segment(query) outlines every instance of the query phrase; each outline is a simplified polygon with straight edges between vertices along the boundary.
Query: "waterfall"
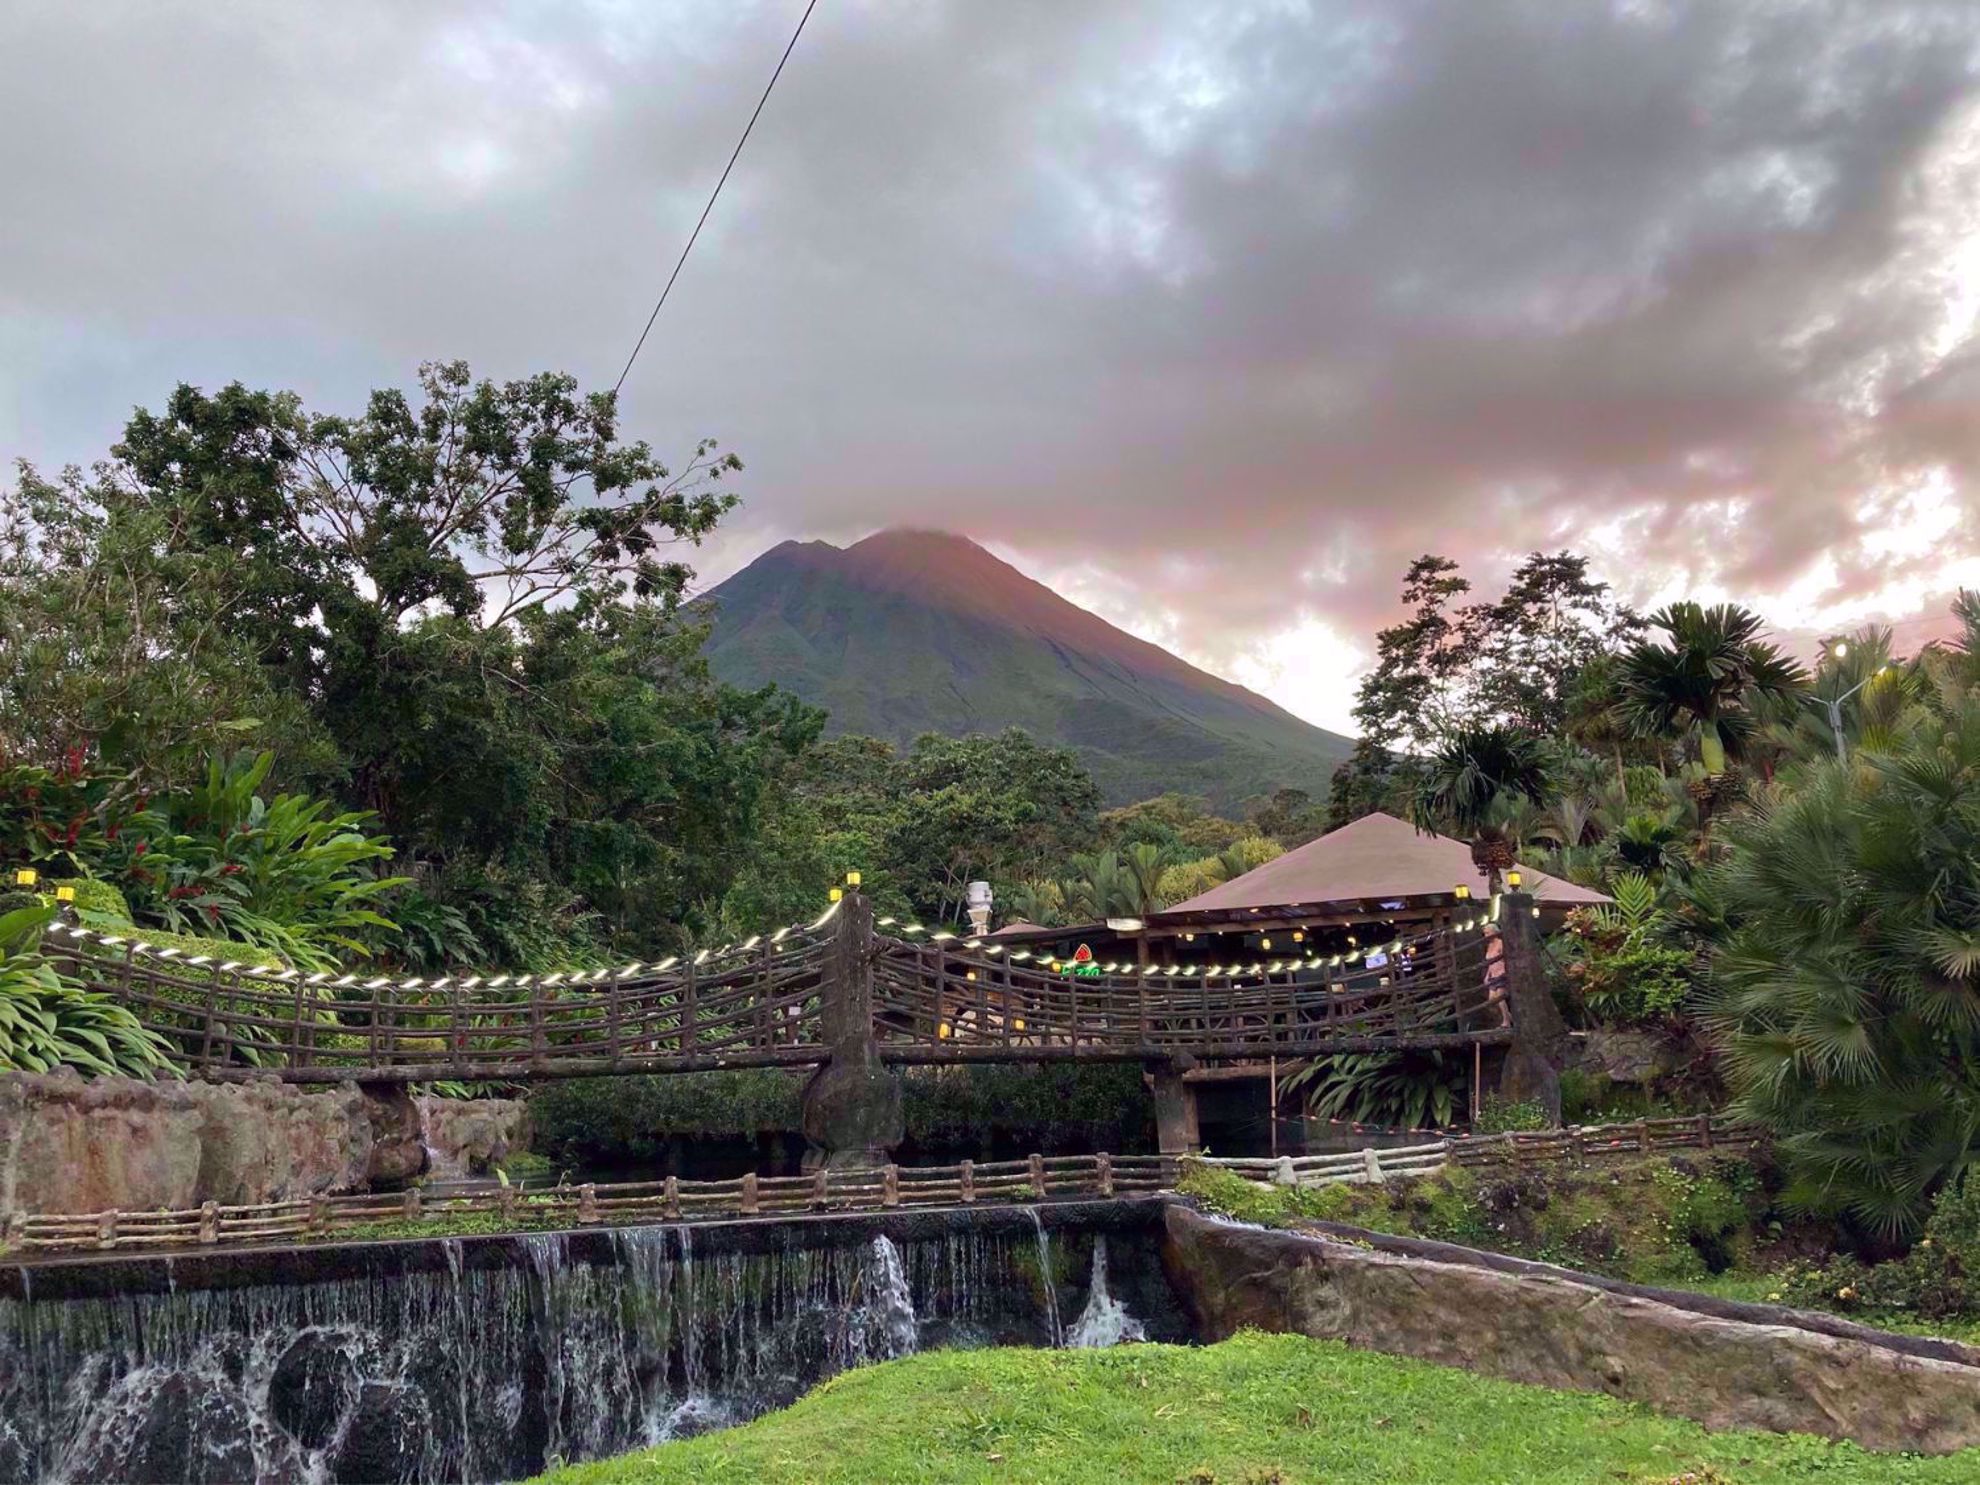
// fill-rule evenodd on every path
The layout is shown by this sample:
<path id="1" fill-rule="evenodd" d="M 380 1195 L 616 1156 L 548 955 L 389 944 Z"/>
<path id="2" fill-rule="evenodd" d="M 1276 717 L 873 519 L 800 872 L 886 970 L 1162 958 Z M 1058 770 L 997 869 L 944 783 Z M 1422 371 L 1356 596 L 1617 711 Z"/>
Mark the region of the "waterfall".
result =
<path id="1" fill-rule="evenodd" d="M 1050 1241 L 1037 1206 L 1027 1208 L 1035 1233 L 1039 1278 L 1048 1324 L 1048 1334 L 1054 1348 L 1064 1346 L 1065 1338 L 1058 1305 L 1056 1280 L 1052 1263 Z"/>
<path id="2" fill-rule="evenodd" d="M 0 1298 L 0 1485 L 89 1485 L 99 1480 L 491 1482 L 533 1474 L 553 1459 L 586 1460 L 736 1422 L 789 1403 L 825 1375 L 943 1345 L 1064 1344 L 1048 1234 L 1034 1210 L 1030 1230 L 959 1223 L 917 1240 L 787 1233 L 745 1243 L 678 1224 L 297 1254 L 293 1270 L 327 1276 L 206 1289 L 200 1275 L 231 1279 L 226 1262 L 159 1260 L 178 1271 L 153 1291 L 61 1299 L 62 1286 L 15 1269 L 12 1298 Z M 1120 1312 L 1105 1292 L 1106 1258 L 1096 1255 L 1095 1287 L 1071 1339 L 1102 1333 L 1090 1314 Z"/>
<path id="3" fill-rule="evenodd" d="M 1127 1342 L 1147 1340 L 1145 1328 L 1108 1289 L 1108 1245 L 1104 1234 L 1095 1237 L 1087 1303 L 1068 1334 L 1065 1343 L 1069 1348 L 1104 1348 Z"/>
<path id="4" fill-rule="evenodd" d="M 873 1239 L 867 1277 L 867 1297 L 865 1306 L 863 1348 L 866 1359 L 890 1359 L 914 1353 L 918 1344 L 918 1329 L 912 1294 L 898 1250 L 890 1239 L 881 1234 Z"/>

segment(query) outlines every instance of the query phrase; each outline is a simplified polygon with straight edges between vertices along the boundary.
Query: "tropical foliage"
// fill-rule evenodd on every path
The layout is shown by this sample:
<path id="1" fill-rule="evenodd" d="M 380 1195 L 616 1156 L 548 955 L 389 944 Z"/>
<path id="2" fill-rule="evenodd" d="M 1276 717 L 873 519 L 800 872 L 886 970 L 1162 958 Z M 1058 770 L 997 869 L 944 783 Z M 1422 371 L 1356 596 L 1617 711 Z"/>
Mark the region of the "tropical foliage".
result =
<path id="1" fill-rule="evenodd" d="M 1897 1236 L 1915 1231 L 1935 1190 L 1964 1174 L 1980 1148 L 1980 726 L 1980 606 L 1963 601 L 1964 646 L 1927 657 L 1924 694 L 1875 749 L 1801 765 L 1790 787 L 1776 789 L 1726 825 L 1727 856 L 1712 869 L 1700 897 L 1719 936 L 1710 1022 L 1723 1036 L 1741 1110 L 1777 1130 L 1798 1171 L 1797 1196 L 1810 1206 L 1845 1212 L 1875 1233 Z"/>
<path id="2" fill-rule="evenodd" d="M 147 1076 L 171 1069 L 168 1047 L 140 1025 L 131 1012 L 100 997 L 65 984 L 39 952 L 40 934 L 54 916 L 53 908 L 30 905 L 0 915 L 0 1071 L 48 1072 L 64 1066 L 89 1073 Z"/>
<path id="3" fill-rule="evenodd" d="M 1633 871 L 1616 874 L 1609 883 L 1615 904 L 1571 913 L 1560 946 L 1565 973 L 1586 1022 L 1648 1026 L 1661 1025 L 1680 1013 L 1693 993 L 1699 975 L 1697 949 L 1680 941 L 1677 921 L 1664 905 L 1658 886 L 1648 876 Z"/>

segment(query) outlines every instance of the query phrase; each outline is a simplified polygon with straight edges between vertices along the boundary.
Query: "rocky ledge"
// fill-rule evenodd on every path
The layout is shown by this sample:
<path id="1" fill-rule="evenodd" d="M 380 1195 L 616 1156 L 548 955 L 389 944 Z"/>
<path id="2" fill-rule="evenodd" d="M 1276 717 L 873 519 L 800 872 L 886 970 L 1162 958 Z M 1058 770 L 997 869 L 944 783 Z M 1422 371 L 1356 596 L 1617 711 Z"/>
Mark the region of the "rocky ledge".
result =
<path id="1" fill-rule="evenodd" d="M 1851 1439 L 1868 1448 L 1943 1453 L 1980 1444 L 1980 1368 L 1964 1358 L 1965 1350 L 1851 1327 L 1843 1334 L 1806 1329 L 1786 1310 L 1772 1324 L 1717 1314 L 1537 1265 L 1509 1272 L 1504 1266 L 1421 1257 L 1321 1236 L 1254 1229 L 1211 1219 L 1178 1202 L 1165 1211 L 1164 1266 L 1205 1340 L 1219 1340 L 1245 1327 L 1343 1340 L 1357 1347 L 1453 1365 L 1519 1382 L 1614 1395 L 1717 1428 L 1755 1428 Z"/>

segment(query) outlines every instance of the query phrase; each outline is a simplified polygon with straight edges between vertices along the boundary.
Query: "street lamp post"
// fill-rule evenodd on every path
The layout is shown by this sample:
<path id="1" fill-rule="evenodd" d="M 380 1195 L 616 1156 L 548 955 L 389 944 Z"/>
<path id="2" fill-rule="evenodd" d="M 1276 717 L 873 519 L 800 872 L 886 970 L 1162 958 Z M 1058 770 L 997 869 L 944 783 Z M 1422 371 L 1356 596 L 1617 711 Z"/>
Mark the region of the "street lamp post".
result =
<path id="1" fill-rule="evenodd" d="M 1807 695 L 1806 701 L 1825 707 L 1832 730 L 1839 761 L 1847 762 L 1847 751 L 1842 718 L 1842 705 L 1890 667 L 1886 664 L 1834 699 Z M 1831 656 L 1839 661 L 1847 656 L 1847 643 L 1838 643 L 1831 650 Z"/>

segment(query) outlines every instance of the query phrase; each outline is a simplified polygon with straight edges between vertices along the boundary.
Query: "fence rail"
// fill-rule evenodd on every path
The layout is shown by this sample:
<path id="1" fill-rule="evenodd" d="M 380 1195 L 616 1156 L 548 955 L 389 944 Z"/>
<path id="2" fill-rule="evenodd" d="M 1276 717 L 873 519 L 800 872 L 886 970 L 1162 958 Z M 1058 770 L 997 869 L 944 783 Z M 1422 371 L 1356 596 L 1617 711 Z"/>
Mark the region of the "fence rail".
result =
<path id="1" fill-rule="evenodd" d="M 1198 1162 L 1265 1183 L 1307 1187 L 1413 1178 L 1453 1166 L 1472 1168 L 1575 1162 L 1679 1149 L 1745 1150 L 1763 1138 L 1758 1131 L 1717 1115 L 1433 1141 L 1406 1147 L 1274 1159 L 1135 1155 L 1030 1156 L 1017 1161 L 819 1171 L 799 1176 L 746 1175 L 723 1181 L 663 1181 L 565 1186 L 534 1191 L 505 1187 L 428 1197 L 417 1189 L 240 1205 L 214 1203 L 177 1211 L 10 1215 L 1 1231 L 12 1255 L 74 1251 L 143 1251 L 362 1237 L 380 1225 L 491 1215 L 516 1228 L 675 1222 L 812 1213 L 867 1212 L 919 1207 L 1032 1202 L 1049 1198 L 1147 1195 L 1173 1190 L 1185 1162 Z"/>
<path id="2" fill-rule="evenodd" d="M 6 1250 L 13 1255 L 70 1251 L 130 1252 L 361 1237 L 382 1225 L 493 1215 L 515 1228 L 645 1224 L 793 1214 L 869 1212 L 926 1206 L 1026 1203 L 1049 1198 L 1147 1195 L 1174 1188 L 1176 1161 L 1165 1157 L 1098 1154 L 922 1167 L 887 1166 L 786 1176 L 745 1175 L 729 1180 L 588 1184 L 531 1191 L 508 1187 L 428 1197 L 416 1188 L 400 1193 L 370 1193 L 246 1205 L 207 1203 L 195 1209 L 149 1212 L 113 1211 L 83 1214 L 12 1214 L 3 1226 Z"/>
<path id="3" fill-rule="evenodd" d="M 1549 1130 L 1512 1132 L 1479 1137 L 1452 1136 L 1416 1145 L 1296 1157 L 1258 1158 L 1189 1157 L 1258 1182 L 1284 1186 L 1314 1187 L 1340 1183 L 1365 1184 L 1432 1174 L 1451 1166 L 1470 1168 L 1572 1162 L 1677 1149 L 1748 1149 L 1763 1137 L 1758 1131 L 1715 1114 Z"/>

